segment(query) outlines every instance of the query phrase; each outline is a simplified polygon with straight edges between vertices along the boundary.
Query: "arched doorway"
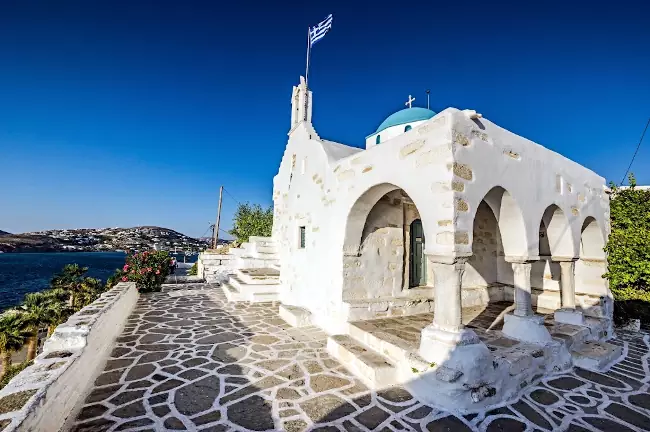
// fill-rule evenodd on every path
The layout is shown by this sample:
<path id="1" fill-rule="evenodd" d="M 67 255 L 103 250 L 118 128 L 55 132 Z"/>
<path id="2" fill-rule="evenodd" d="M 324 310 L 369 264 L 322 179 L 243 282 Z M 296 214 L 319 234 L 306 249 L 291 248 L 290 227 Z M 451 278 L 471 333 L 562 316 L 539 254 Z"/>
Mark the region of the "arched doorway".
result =
<path id="1" fill-rule="evenodd" d="M 410 236 L 409 259 L 409 288 L 417 287 L 426 285 L 426 257 L 424 253 L 425 249 L 425 237 L 421 219 L 415 219 L 410 225 Z"/>
<path id="2" fill-rule="evenodd" d="M 382 184 L 369 189 L 359 198 L 350 211 L 346 225 L 346 233 L 343 252 L 343 265 L 342 298 L 344 302 L 356 302 L 364 300 L 378 301 L 405 295 L 410 288 L 428 286 L 427 281 L 424 227 L 421 216 L 414 202 L 404 190 L 389 184 Z"/>

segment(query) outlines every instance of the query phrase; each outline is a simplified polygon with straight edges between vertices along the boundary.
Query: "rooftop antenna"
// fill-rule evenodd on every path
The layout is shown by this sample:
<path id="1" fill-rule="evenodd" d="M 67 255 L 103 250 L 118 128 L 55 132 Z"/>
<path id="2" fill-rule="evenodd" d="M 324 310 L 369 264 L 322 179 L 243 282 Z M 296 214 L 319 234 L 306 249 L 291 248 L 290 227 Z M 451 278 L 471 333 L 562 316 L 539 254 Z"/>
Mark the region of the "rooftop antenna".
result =
<path id="1" fill-rule="evenodd" d="M 426 90 L 427 98 L 427 109 L 430 109 L 430 105 L 429 101 L 430 97 L 430 89 L 428 89 Z"/>

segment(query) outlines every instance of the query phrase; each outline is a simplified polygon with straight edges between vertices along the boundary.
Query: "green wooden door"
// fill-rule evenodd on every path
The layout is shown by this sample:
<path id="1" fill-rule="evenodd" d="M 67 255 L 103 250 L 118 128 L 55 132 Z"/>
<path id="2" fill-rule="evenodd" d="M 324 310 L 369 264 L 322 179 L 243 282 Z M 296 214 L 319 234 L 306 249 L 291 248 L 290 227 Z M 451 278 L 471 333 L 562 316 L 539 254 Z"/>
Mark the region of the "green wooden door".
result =
<path id="1" fill-rule="evenodd" d="M 424 251 L 425 247 L 425 239 L 421 220 L 417 219 L 410 224 L 410 254 L 409 261 L 410 265 L 409 270 L 409 286 L 412 287 L 422 286 L 426 285 L 426 264 Z"/>

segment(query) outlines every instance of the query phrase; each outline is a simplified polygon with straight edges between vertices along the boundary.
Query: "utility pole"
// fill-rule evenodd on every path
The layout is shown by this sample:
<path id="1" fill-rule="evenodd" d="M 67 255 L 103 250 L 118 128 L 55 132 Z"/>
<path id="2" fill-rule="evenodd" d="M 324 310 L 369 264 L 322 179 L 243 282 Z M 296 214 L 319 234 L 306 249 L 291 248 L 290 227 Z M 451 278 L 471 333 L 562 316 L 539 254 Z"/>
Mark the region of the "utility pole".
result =
<path id="1" fill-rule="evenodd" d="M 216 224 L 214 228 L 213 241 L 213 249 L 216 249 L 218 244 L 218 236 L 221 212 L 222 202 L 223 186 L 221 186 L 220 189 L 219 197 L 218 210 L 217 215 Z"/>

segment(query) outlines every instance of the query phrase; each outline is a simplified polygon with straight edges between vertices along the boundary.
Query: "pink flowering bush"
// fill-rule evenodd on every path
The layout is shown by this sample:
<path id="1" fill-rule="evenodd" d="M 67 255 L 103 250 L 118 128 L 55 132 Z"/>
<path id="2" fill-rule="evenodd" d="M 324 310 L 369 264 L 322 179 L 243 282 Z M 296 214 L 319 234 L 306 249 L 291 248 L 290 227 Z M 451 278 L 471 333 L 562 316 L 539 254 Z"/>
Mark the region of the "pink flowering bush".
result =
<path id="1" fill-rule="evenodd" d="M 127 256 L 125 266 L 115 274 L 117 279 L 123 282 L 135 282 L 139 292 L 156 292 L 160 291 L 162 283 L 170 272 L 171 258 L 167 251 L 144 251 L 146 252 L 136 253 Z"/>

